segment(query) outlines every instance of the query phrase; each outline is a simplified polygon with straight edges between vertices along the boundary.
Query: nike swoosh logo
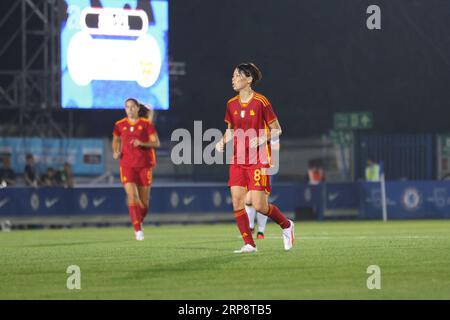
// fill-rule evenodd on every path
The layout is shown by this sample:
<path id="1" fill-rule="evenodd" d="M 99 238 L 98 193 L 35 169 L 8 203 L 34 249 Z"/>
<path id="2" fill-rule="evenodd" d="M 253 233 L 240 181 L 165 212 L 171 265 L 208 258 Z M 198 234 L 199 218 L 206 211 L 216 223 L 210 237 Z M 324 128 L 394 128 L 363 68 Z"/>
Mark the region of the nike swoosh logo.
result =
<path id="1" fill-rule="evenodd" d="M 55 205 L 59 200 L 59 198 L 55 198 L 50 200 L 48 199 L 46 199 L 45 202 L 46 207 L 49 208 Z"/>
<path id="2" fill-rule="evenodd" d="M 93 199 L 93 203 L 94 207 L 97 207 L 101 205 L 106 199 L 106 197 L 102 197 L 100 198 L 95 198 Z"/>
<path id="3" fill-rule="evenodd" d="M 279 195 L 276 195 L 272 197 L 269 197 L 269 202 L 271 202 L 271 203 L 276 201 L 278 199 Z"/>
<path id="4" fill-rule="evenodd" d="M 338 197 L 339 193 L 332 193 L 334 194 L 330 194 L 328 198 L 329 198 L 329 201 L 333 201 Z"/>
<path id="5" fill-rule="evenodd" d="M 0 201 L 0 208 L 1 208 L 9 202 L 9 198 L 6 198 Z"/>
<path id="6" fill-rule="evenodd" d="M 183 200 L 183 204 L 185 205 L 189 205 L 195 198 L 195 196 L 190 196 L 192 197 L 185 197 Z"/>

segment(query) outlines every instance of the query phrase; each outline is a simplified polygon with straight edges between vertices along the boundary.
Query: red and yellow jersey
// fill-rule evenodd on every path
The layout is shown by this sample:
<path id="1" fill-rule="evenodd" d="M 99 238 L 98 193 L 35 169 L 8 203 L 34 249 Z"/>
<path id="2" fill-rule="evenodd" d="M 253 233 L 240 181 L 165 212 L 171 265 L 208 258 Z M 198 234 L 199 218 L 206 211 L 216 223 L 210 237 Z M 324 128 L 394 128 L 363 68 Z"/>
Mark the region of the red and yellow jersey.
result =
<path id="1" fill-rule="evenodd" d="M 133 140 L 137 139 L 143 142 L 155 141 L 157 132 L 152 123 L 150 123 L 148 119 L 140 118 L 133 123 L 127 118 L 123 118 L 115 123 L 113 135 L 121 138 L 121 150 L 120 167 L 142 167 L 150 168 L 156 166 L 156 156 L 154 148 L 136 147 L 133 146 Z"/>
<path id="2" fill-rule="evenodd" d="M 269 125 L 277 119 L 271 104 L 267 98 L 261 94 L 254 92 L 253 96 L 248 103 L 242 103 L 238 95 L 228 101 L 225 116 L 225 122 L 229 124 L 234 133 L 233 150 L 233 164 L 248 169 L 264 167 L 270 167 L 270 161 L 271 149 L 268 141 L 257 148 L 250 150 L 249 143 L 251 137 L 255 136 L 260 136 L 264 134 L 269 138 L 270 130 Z"/>

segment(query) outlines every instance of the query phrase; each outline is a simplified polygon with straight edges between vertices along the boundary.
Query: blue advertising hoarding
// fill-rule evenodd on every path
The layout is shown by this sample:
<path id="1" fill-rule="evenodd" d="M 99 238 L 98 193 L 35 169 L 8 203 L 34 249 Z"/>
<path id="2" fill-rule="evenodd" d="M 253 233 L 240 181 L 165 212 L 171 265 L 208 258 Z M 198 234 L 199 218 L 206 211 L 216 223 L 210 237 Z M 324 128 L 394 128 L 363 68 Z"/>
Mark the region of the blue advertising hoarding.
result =
<path id="1" fill-rule="evenodd" d="M 446 181 L 401 181 L 397 182 L 386 182 L 386 197 L 388 218 L 393 219 L 416 219 L 439 218 L 450 218 L 450 182 Z M 377 183 L 362 183 L 360 186 L 361 190 L 360 205 L 360 217 L 367 219 L 382 219 L 381 206 L 381 196 L 380 185 Z"/>
<path id="2" fill-rule="evenodd" d="M 73 139 L 33 138 L 20 138 L 16 137 L 10 138 L 0 138 L 0 157 L 11 156 L 12 169 L 17 173 L 22 173 L 26 164 L 26 155 L 31 154 L 34 156 L 38 173 L 42 173 L 48 168 L 60 169 L 66 161 L 72 165 L 72 172 L 77 175 L 99 175 L 103 174 L 105 169 L 104 148 L 104 143 L 102 139 Z"/>
<path id="3" fill-rule="evenodd" d="M 0 217 L 28 217 L 102 215 L 127 215 L 128 211 L 125 192 L 121 186 L 115 187 L 87 188 L 0 188 Z M 287 214 L 307 208 L 311 208 L 317 213 L 316 218 L 321 220 L 342 218 L 382 220 L 380 183 L 356 183 L 311 185 L 294 183 L 275 185 L 271 194 L 269 200 Z M 431 219 L 450 218 L 450 181 L 416 181 L 412 182 L 387 182 L 388 219 Z M 157 185 L 152 187 L 150 213 L 155 214 L 200 214 L 229 213 L 232 219 L 232 204 L 229 188 L 224 184 L 203 184 L 197 183 L 182 185 Z"/>

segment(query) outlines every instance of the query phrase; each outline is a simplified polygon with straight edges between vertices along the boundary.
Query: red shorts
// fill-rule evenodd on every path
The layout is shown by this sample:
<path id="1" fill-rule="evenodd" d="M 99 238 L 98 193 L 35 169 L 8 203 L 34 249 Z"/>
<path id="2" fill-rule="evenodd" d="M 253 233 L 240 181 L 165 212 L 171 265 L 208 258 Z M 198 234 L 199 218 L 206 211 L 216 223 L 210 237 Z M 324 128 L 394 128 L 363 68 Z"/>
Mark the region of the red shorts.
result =
<path id="1" fill-rule="evenodd" d="M 130 183 L 135 183 L 136 185 L 143 186 L 147 186 L 151 185 L 152 181 L 152 168 L 140 167 L 141 168 L 125 167 L 120 167 L 120 175 L 121 181 L 123 184 Z"/>
<path id="2" fill-rule="evenodd" d="M 262 172 L 266 168 L 245 169 L 238 166 L 230 165 L 228 186 L 240 186 L 245 187 L 249 190 L 253 190 L 264 191 L 267 193 L 271 193 L 270 179 L 270 175 L 262 174 L 261 170 Z"/>

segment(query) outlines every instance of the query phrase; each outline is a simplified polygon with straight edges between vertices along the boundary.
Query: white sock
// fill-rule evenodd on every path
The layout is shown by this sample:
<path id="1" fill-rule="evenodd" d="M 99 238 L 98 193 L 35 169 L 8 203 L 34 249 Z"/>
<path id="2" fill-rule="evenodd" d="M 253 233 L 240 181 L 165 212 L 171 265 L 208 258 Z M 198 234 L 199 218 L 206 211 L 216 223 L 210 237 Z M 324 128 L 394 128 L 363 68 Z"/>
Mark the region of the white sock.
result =
<path id="1" fill-rule="evenodd" d="M 245 209 L 247 213 L 249 220 L 250 228 L 252 229 L 254 228 L 254 224 L 255 220 L 256 212 L 255 208 L 252 206 L 245 205 Z"/>
<path id="2" fill-rule="evenodd" d="M 264 233 L 266 224 L 267 222 L 268 216 L 262 214 L 258 212 L 256 216 L 258 227 L 258 232 Z"/>

